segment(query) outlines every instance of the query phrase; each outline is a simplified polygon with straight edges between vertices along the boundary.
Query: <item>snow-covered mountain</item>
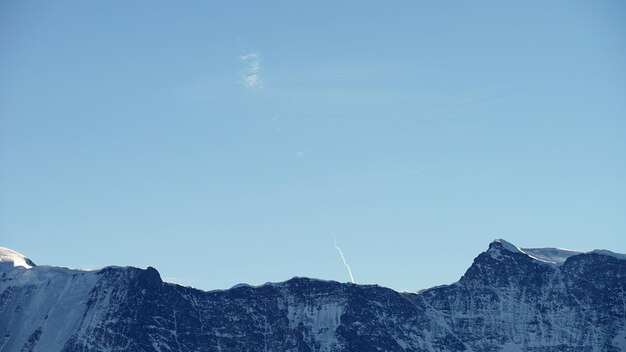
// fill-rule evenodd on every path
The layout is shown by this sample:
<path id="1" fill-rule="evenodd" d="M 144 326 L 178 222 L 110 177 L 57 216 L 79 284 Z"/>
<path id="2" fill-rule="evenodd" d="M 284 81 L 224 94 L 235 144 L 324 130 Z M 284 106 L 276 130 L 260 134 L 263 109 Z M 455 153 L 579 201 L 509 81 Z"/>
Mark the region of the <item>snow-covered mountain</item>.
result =
<path id="1" fill-rule="evenodd" d="M 626 256 L 602 250 L 585 253 L 553 248 L 519 248 L 503 240 L 496 240 L 481 254 L 458 282 L 413 293 L 401 293 L 384 287 L 300 278 L 256 287 L 240 285 L 230 289 L 207 292 L 163 282 L 155 268 L 109 267 L 94 272 L 47 266 L 37 266 L 22 254 L 0 247 L 0 351 L 65 351 L 439 351 L 626 351 Z"/>

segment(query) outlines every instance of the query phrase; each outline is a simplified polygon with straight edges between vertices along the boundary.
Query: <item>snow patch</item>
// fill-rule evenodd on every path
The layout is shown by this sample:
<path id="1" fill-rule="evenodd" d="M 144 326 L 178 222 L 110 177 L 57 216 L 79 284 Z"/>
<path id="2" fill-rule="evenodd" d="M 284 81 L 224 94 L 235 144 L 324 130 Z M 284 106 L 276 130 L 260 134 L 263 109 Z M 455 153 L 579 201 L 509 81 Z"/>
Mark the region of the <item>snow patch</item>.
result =
<path id="1" fill-rule="evenodd" d="M 613 346 L 620 349 L 622 351 L 626 351 L 626 330 L 622 330 L 621 333 L 616 336 L 613 340 Z"/>
<path id="2" fill-rule="evenodd" d="M 553 264 L 560 265 L 564 263 L 568 258 L 575 255 L 582 254 L 583 252 L 573 250 L 557 248 L 521 248 L 522 252 L 530 256 L 535 259 Z"/>
<path id="3" fill-rule="evenodd" d="M 23 267 L 27 269 L 30 269 L 36 265 L 32 261 L 27 258 L 22 254 L 8 248 L 0 247 L 0 262 L 12 262 L 14 267 Z"/>
<path id="4" fill-rule="evenodd" d="M 510 342 L 509 342 L 502 346 L 501 352 L 522 352 L 522 350 L 517 344 Z"/>

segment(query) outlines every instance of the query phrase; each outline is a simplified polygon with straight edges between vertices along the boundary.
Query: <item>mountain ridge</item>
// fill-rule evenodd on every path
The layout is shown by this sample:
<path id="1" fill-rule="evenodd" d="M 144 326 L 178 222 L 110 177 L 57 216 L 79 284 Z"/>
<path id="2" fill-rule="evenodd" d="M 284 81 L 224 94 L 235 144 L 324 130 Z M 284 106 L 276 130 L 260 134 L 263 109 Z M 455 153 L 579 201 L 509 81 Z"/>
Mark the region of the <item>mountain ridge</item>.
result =
<path id="1" fill-rule="evenodd" d="M 206 291 L 164 282 L 155 268 L 107 267 L 94 272 L 44 266 L 24 267 L 3 258 L 0 266 L 0 351 L 271 351 L 542 351 L 626 351 L 626 261 L 613 253 L 586 252 L 570 256 L 560 265 L 548 265 L 507 242 L 495 240 L 480 254 L 457 282 L 410 293 L 374 285 L 363 285 L 299 277 L 258 286 L 236 285 L 230 289 Z"/>
<path id="2" fill-rule="evenodd" d="M 596 253 L 602 255 L 610 256 L 619 259 L 626 260 L 626 254 L 615 252 L 605 249 L 596 249 L 585 252 L 576 250 L 552 247 L 531 248 L 519 247 L 501 238 L 497 238 L 490 243 L 486 252 L 489 252 L 494 246 L 501 245 L 501 248 L 513 253 L 522 253 L 537 261 L 552 264 L 561 265 L 570 257 L 582 254 Z M 27 269 L 37 266 L 32 260 L 23 254 L 12 249 L 0 246 L 0 263 L 15 261 L 13 266 L 21 266 Z M 299 276 L 294 276 L 282 281 L 270 281 L 256 285 L 243 282 L 239 283 L 227 288 L 200 289 L 189 285 L 184 285 L 174 281 L 163 280 L 165 282 L 186 287 L 191 287 L 205 292 L 220 291 L 225 291 L 242 286 L 246 286 L 256 288 L 267 285 L 280 284 L 295 278 L 305 278 L 322 281 L 343 282 L 319 278 Z M 71 268 L 62 266 L 40 265 L 44 267 L 50 267 L 89 272 L 97 272 L 109 268 L 137 268 L 132 266 L 114 265 L 108 265 L 99 269 L 91 269 Z M 543 258 L 537 252 L 548 252 L 553 251 L 559 252 L 559 258 L 548 258 L 559 262 L 551 262 L 547 258 Z M 413 292 L 419 292 L 433 288 L 449 285 L 447 284 L 442 284 L 431 287 L 420 289 Z M 398 292 L 412 292 L 414 291 L 397 290 L 390 287 L 382 286 Z M 378 284 L 366 284 L 352 283 L 359 285 L 370 285 L 381 286 Z M 146 269 L 150 268 L 158 270 L 149 265 Z M 564 251 L 568 253 L 563 256 Z"/>

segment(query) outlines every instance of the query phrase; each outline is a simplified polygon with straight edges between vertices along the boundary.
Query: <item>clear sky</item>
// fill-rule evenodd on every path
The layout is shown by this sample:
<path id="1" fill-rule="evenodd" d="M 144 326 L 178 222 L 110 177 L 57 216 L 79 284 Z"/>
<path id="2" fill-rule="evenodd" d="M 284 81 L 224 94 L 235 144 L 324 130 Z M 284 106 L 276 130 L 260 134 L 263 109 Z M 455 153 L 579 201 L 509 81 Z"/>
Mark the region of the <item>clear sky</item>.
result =
<path id="1" fill-rule="evenodd" d="M 345 281 L 350 279 L 333 244 L 333 232 L 358 283 L 374 283 L 400 290 L 414 290 L 456 281 L 491 240 L 501 237 L 522 247 L 560 247 L 584 250 L 600 248 L 626 253 L 626 2 L 622 1 L 248 1 L 0 1 L 0 245 L 22 252 L 37 263 L 94 269 L 109 265 L 155 266 L 165 279 L 205 289 L 226 288 L 241 282 L 256 284 L 302 276 Z"/>

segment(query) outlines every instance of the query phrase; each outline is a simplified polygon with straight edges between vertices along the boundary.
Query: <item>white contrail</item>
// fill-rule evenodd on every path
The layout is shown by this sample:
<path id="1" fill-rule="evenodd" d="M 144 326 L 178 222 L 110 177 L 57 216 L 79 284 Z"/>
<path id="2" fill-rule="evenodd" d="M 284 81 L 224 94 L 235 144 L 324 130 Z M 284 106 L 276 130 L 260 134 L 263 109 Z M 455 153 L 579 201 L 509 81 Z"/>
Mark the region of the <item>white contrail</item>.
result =
<path id="1" fill-rule="evenodd" d="M 351 283 L 355 283 L 353 275 L 350 267 L 346 260 L 344 255 L 341 249 L 337 244 L 337 242 L 334 234 L 332 233 L 331 233 L 334 242 L 334 246 L 337 250 L 343 262 L 343 263 L 347 270 L 350 277 L 350 279 Z"/>

